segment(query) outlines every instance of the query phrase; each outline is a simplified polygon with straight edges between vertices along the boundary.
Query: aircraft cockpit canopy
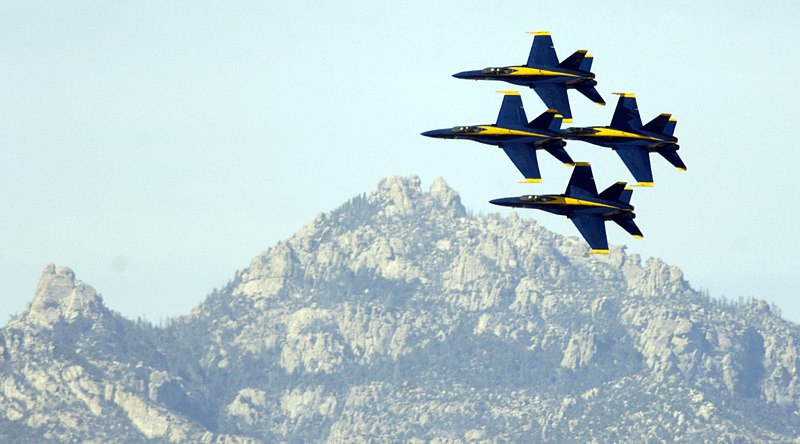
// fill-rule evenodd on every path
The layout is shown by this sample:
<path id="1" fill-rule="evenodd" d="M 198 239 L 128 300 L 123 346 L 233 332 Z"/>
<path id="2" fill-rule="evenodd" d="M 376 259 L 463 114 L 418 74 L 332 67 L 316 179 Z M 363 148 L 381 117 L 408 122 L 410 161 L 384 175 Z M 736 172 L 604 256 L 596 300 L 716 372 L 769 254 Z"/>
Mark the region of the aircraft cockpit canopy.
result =
<path id="1" fill-rule="evenodd" d="M 526 196 L 522 196 L 521 200 L 526 202 L 541 203 L 553 201 L 556 198 L 549 196 L 527 195 Z"/>
<path id="2" fill-rule="evenodd" d="M 488 67 L 490 68 L 486 68 L 481 72 L 484 74 L 496 75 L 505 74 L 510 74 L 514 71 L 512 69 L 503 67 Z"/>
<path id="3" fill-rule="evenodd" d="M 457 133 L 473 134 L 486 130 L 477 126 L 459 126 L 457 127 L 453 127 L 451 130 L 452 132 Z"/>
<path id="4" fill-rule="evenodd" d="M 597 133 L 597 130 L 590 128 L 566 128 L 563 133 L 573 136 L 580 136 L 591 135 Z"/>

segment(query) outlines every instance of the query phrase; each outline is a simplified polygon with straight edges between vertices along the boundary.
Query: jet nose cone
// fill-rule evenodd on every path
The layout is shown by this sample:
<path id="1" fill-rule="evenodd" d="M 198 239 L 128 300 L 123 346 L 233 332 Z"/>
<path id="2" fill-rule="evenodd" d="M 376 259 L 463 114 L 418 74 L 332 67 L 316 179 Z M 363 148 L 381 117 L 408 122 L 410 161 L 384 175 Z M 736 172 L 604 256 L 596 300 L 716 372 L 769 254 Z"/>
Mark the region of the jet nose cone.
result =
<path id="1" fill-rule="evenodd" d="M 447 130 L 438 129 L 436 130 L 426 131 L 421 133 L 421 135 L 428 137 L 437 138 L 444 138 L 447 134 Z"/>
<path id="2" fill-rule="evenodd" d="M 516 198 L 500 198 L 496 199 L 493 199 L 488 202 L 492 204 L 501 206 L 514 207 L 517 200 Z"/>
<path id="3" fill-rule="evenodd" d="M 453 73 L 453 77 L 461 79 L 473 79 L 477 78 L 477 73 L 478 75 L 479 71 L 464 71 L 454 74 Z"/>

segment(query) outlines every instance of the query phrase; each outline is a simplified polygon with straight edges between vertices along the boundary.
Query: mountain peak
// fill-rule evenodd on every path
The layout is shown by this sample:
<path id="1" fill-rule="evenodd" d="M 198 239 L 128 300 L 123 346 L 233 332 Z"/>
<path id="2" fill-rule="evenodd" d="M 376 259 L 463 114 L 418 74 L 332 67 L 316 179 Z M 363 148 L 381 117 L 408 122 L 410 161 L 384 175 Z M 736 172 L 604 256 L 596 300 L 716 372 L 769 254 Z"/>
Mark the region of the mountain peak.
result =
<path id="1" fill-rule="evenodd" d="M 369 203 L 382 207 L 384 216 L 391 217 L 399 217 L 410 216 L 421 211 L 436 209 L 451 217 L 462 217 L 466 215 L 466 211 L 461 202 L 460 197 L 456 191 L 449 187 L 443 178 L 436 178 L 433 182 L 428 193 L 423 192 L 420 178 L 414 174 L 408 177 L 392 176 L 381 179 L 376 190 L 368 198 Z"/>
<path id="2" fill-rule="evenodd" d="M 98 313 L 106 311 L 101 298 L 92 287 L 75 278 L 73 270 L 67 267 L 57 267 L 51 263 L 44 268 L 32 302 L 28 306 L 24 316 L 31 324 L 41 327 L 52 327 L 59 319 L 72 320 L 82 316 L 92 318 L 96 317 Z"/>
<path id="3" fill-rule="evenodd" d="M 516 214 L 467 217 L 458 194 L 437 178 L 425 192 L 418 176 L 384 178 L 373 193 L 358 195 L 335 210 L 322 214 L 291 237 L 260 255 L 226 287 L 214 293 L 189 315 L 163 329 L 113 316 L 93 289 L 77 280 L 71 269 L 47 266 L 28 310 L 0 333 L 0 442 L 46 440 L 60 441 L 281 442 L 419 441 L 608 442 L 627 436 L 655 436 L 667 441 L 790 442 L 800 434 L 800 392 L 798 327 L 779 318 L 765 302 L 756 300 L 745 306 L 714 300 L 690 287 L 680 270 L 659 259 L 629 255 L 621 248 L 604 257 L 584 256 L 585 244 L 576 237 L 564 237 Z"/>

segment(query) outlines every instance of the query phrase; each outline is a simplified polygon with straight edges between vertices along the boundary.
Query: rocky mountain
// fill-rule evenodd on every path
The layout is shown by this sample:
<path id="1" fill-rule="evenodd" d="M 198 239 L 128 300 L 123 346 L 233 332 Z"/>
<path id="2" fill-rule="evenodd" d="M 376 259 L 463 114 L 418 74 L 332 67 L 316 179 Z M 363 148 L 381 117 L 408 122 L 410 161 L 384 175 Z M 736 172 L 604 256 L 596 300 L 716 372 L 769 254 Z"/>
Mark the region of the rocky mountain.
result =
<path id="1" fill-rule="evenodd" d="M 128 320 L 107 308 L 98 294 L 66 268 L 46 267 L 32 303 L 0 332 L 0 442 L 539 442 L 800 442 L 800 329 L 761 300 L 736 303 L 713 299 L 689 287 L 680 270 L 657 259 L 644 260 L 617 247 L 608 257 L 586 256 L 583 241 L 551 233 L 529 218 L 468 215 L 457 194 L 439 179 L 425 193 L 417 177 L 383 179 L 374 193 L 357 197 L 330 213 L 322 214 L 288 240 L 268 249 L 192 312 L 161 327 Z"/>

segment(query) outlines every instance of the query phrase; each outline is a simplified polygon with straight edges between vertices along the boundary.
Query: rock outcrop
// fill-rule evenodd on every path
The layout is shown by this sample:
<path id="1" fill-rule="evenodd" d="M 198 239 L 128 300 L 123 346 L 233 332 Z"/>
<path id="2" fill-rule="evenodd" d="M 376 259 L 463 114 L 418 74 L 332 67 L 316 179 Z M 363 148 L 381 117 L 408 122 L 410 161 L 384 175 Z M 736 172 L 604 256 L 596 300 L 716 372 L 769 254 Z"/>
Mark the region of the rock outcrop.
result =
<path id="1" fill-rule="evenodd" d="M 759 300 L 736 303 L 713 299 L 692 289 L 678 268 L 615 248 L 608 257 L 587 256 L 581 239 L 554 234 L 530 219 L 509 215 L 468 216 L 456 192 L 439 179 L 425 192 L 418 177 L 383 179 L 374 193 L 353 198 L 338 209 L 320 216 L 290 238 L 260 255 L 188 315 L 159 328 L 126 320 L 105 307 L 100 296 L 66 268 L 47 267 L 29 309 L 0 331 L 0 442 L 121 442 L 149 440 L 159 442 L 496 442 L 630 442 L 653 441 L 795 442 L 800 433 L 800 329 Z"/>

